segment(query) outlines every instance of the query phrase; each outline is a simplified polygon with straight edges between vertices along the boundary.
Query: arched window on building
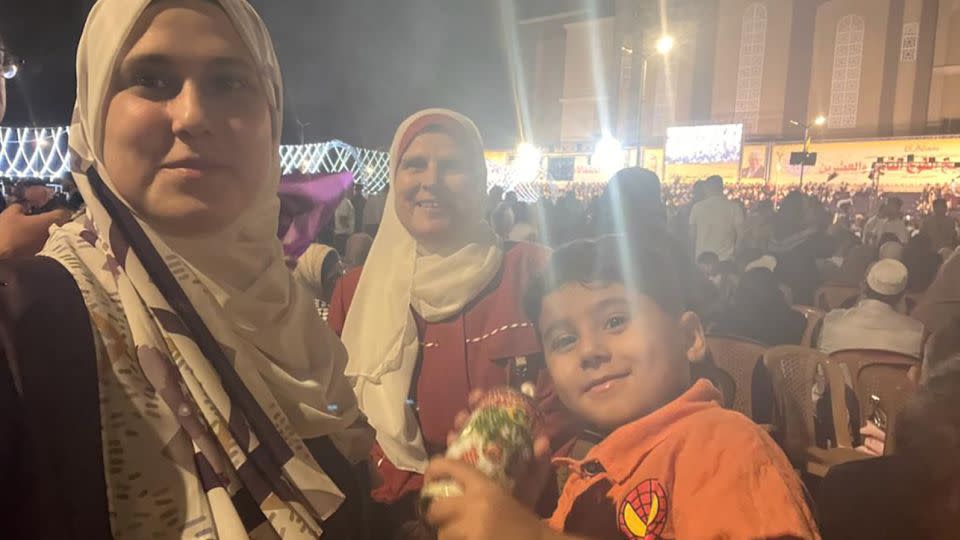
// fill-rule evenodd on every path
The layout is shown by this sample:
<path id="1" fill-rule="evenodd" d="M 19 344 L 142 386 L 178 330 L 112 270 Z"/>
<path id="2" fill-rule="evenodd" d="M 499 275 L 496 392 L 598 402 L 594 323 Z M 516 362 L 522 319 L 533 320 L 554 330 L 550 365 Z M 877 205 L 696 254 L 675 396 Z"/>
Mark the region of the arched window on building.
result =
<path id="1" fill-rule="evenodd" d="M 842 17 L 837 26 L 832 76 L 828 122 L 829 128 L 851 128 L 856 127 L 863 53 L 863 46 L 865 29 L 864 18 L 852 14 Z"/>
<path id="2" fill-rule="evenodd" d="M 735 108 L 735 120 L 744 124 L 744 131 L 749 134 L 757 132 L 759 116 L 765 48 L 767 21 L 767 9 L 762 3 L 754 3 L 747 7 L 743 17 L 740 46 L 736 101 Z"/>
<path id="3" fill-rule="evenodd" d="M 919 26 L 919 22 L 911 22 L 903 25 L 902 36 L 900 61 L 904 63 L 913 63 L 917 61 L 918 40 Z"/>

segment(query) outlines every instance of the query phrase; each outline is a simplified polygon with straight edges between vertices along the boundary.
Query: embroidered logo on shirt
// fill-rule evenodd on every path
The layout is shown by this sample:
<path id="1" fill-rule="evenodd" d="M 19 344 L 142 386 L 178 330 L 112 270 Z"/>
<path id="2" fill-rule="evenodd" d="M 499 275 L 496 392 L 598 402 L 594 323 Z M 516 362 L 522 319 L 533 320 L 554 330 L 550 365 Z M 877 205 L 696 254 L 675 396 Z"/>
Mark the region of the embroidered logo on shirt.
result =
<path id="1" fill-rule="evenodd" d="M 666 525 L 668 509 L 668 498 L 665 488 L 657 479 L 649 479 L 643 481 L 628 494 L 622 503 L 618 516 L 619 527 L 629 540 L 658 540 Z"/>

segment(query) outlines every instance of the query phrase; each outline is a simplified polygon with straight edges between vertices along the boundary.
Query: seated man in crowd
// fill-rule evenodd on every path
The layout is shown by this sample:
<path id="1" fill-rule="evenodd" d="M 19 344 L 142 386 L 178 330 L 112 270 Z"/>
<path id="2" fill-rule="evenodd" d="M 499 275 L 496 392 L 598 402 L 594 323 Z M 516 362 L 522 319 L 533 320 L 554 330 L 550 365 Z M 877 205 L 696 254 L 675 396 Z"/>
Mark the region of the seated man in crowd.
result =
<path id="1" fill-rule="evenodd" d="M 929 347 L 922 371 L 920 388 L 898 417 L 894 455 L 847 463 L 832 467 L 821 487 L 819 506 L 824 540 L 887 539 L 939 540 L 956 538 L 960 527 L 960 462 L 955 458 L 960 450 L 960 349 L 956 325 L 953 330 L 935 334 L 936 344 Z"/>
<path id="2" fill-rule="evenodd" d="M 903 298 L 908 282 L 908 270 L 899 260 L 883 259 L 874 264 L 868 272 L 863 288 L 862 300 L 853 308 L 832 310 L 825 316 L 819 342 L 819 349 L 828 354 L 841 350 L 858 349 L 874 349 L 890 351 L 921 359 L 924 332 L 923 323 L 897 312 L 896 308 Z"/>
<path id="3" fill-rule="evenodd" d="M 697 264 L 702 275 L 714 286 L 717 294 L 713 295 L 713 300 L 710 305 L 705 307 L 704 317 L 710 322 L 722 316 L 731 300 L 738 285 L 739 280 L 732 262 L 728 261 L 721 261 L 716 253 L 708 251 L 700 254 L 697 258 Z"/>
<path id="4" fill-rule="evenodd" d="M 439 529 L 439 538 L 603 538 L 819 538 L 814 520 L 804 501 L 803 487 L 783 453 L 762 429 L 742 415 L 719 407 L 720 393 L 708 380 L 691 380 L 691 364 L 702 361 L 707 349 L 699 318 L 690 309 L 690 288 L 683 255 L 665 235 L 652 234 L 647 238 L 632 238 L 630 254 L 623 254 L 621 236 L 576 242 L 556 251 L 547 270 L 528 294 L 527 308 L 542 340 L 546 363 L 562 403 L 584 423 L 605 436 L 582 460 L 557 460 L 571 470 L 556 511 L 546 524 L 486 477 L 463 462 L 436 459 L 427 471 L 427 481 L 448 477 L 463 485 L 465 496 L 435 499 L 427 511 L 426 520 Z"/>
<path id="5" fill-rule="evenodd" d="M 880 246 L 878 253 L 878 259 L 890 259 L 902 261 L 903 257 L 904 247 L 898 240 L 890 240 L 882 243 Z"/>
<path id="6" fill-rule="evenodd" d="M 960 367 L 960 319 L 954 319 L 948 325 L 933 333 L 926 340 L 923 359 L 921 364 L 910 369 L 907 375 L 912 387 L 924 387 L 930 379 Z M 857 449 L 875 456 L 881 456 L 885 454 L 886 432 L 880 429 L 871 421 L 867 421 L 867 425 L 859 431 L 862 437 L 862 445 Z"/>
<path id="7" fill-rule="evenodd" d="M 879 245 L 883 243 L 885 234 L 892 234 L 904 245 L 909 239 L 908 230 L 902 214 L 903 201 L 896 197 L 891 197 L 880 207 L 878 214 L 869 220 L 864 228 L 864 241 L 873 245 Z"/>

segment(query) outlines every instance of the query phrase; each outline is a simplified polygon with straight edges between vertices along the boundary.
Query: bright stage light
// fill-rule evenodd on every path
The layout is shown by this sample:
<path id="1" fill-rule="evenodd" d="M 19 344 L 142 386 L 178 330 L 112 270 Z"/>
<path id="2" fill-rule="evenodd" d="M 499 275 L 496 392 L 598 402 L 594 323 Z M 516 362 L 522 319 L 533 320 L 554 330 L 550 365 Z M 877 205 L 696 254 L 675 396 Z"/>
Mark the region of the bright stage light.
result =
<path id="1" fill-rule="evenodd" d="M 607 133 L 597 143 L 590 163 L 604 174 L 609 176 L 621 169 L 624 165 L 624 161 L 625 155 L 620 142 Z"/>
<path id="2" fill-rule="evenodd" d="M 542 152 L 534 145 L 528 142 L 521 142 L 516 149 L 516 159 L 528 162 L 535 162 L 539 164 L 542 157 Z"/>
<path id="3" fill-rule="evenodd" d="M 822 115 L 818 115 L 814 120 L 814 124 L 817 126 L 823 126 L 826 122 L 826 118 Z"/>
<path id="4" fill-rule="evenodd" d="M 657 40 L 656 45 L 656 49 L 659 54 L 664 55 L 668 54 L 673 48 L 675 44 L 675 41 L 673 37 L 669 35 L 663 35 Z"/>
<path id="5" fill-rule="evenodd" d="M 528 142 L 523 142 L 518 145 L 512 166 L 515 172 L 515 179 L 519 182 L 530 182 L 536 180 L 541 168 L 542 152 L 534 145 Z"/>

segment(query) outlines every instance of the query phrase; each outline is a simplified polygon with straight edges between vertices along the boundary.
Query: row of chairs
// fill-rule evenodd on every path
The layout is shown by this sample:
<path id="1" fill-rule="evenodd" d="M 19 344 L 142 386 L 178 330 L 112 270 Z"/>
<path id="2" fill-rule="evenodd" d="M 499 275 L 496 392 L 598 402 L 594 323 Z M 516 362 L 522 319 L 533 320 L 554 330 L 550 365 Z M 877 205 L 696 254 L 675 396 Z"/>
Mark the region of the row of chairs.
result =
<path id="1" fill-rule="evenodd" d="M 842 351 L 827 355 L 811 347 L 789 345 L 769 348 L 762 344 L 738 337 L 710 335 L 707 340 L 713 363 L 725 376 L 719 385 L 728 406 L 765 425 L 799 470 L 822 477 L 832 465 L 869 457 L 853 449 L 853 435 L 849 431 L 850 415 L 845 394 L 847 388 L 853 389 L 862 424 L 874 413 L 875 395 L 887 417 L 887 453 L 891 450 L 897 416 L 912 393 L 913 386 L 908 377 L 909 368 L 919 367 L 919 360 L 887 351 L 867 350 Z M 832 406 L 835 448 L 825 449 L 817 447 L 816 440 L 812 389 L 818 381 L 818 372 L 827 378 Z M 757 384 L 760 377 L 768 377 L 771 393 L 766 395 L 763 384 Z"/>

